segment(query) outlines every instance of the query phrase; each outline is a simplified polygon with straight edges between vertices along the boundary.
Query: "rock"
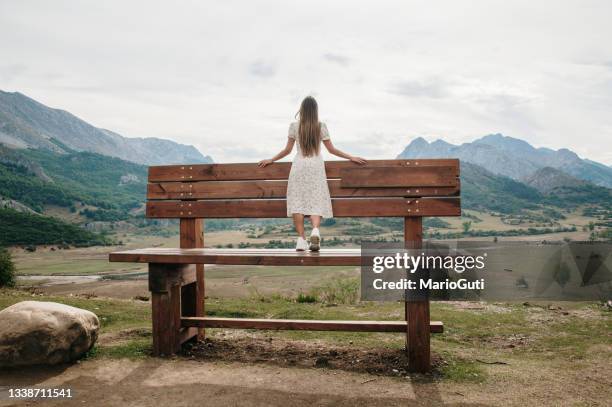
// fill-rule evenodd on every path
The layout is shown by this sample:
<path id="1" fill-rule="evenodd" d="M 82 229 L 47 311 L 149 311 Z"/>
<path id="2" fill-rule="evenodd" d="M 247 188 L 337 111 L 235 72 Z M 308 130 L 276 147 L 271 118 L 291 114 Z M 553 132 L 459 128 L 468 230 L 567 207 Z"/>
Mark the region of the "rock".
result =
<path id="1" fill-rule="evenodd" d="M 0 367 L 45 364 L 50 365 L 74 361 L 82 356 L 92 348 L 97 338 L 100 324 L 97 316 L 89 311 L 53 302 L 23 301 L 0 311 Z"/>

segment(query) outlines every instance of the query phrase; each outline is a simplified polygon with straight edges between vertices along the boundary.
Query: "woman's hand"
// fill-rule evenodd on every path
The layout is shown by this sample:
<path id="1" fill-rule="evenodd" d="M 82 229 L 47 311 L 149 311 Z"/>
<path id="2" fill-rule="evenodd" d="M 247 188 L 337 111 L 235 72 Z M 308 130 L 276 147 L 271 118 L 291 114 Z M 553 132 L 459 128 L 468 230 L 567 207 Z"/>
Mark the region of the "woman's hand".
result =
<path id="1" fill-rule="evenodd" d="M 352 156 L 348 159 L 352 162 L 359 164 L 359 165 L 363 165 L 367 163 L 367 162 L 364 158 Z"/>
<path id="2" fill-rule="evenodd" d="M 264 159 L 258 163 L 258 166 L 263 168 L 264 167 L 273 163 L 274 161 L 270 159 Z"/>

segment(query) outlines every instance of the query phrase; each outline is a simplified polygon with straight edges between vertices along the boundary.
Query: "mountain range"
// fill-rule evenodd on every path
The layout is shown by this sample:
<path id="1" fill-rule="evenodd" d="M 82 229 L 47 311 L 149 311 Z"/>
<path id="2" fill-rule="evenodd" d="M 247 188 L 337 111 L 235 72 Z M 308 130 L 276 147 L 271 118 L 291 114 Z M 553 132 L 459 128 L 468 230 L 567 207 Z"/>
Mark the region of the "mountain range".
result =
<path id="1" fill-rule="evenodd" d="M 458 158 L 462 161 L 478 165 L 495 174 L 506 176 L 519 181 L 533 179 L 537 171 L 547 167 L 558 170 L 576 179 L 587 181 L 596 185 L 605 187 L 612 188 L 612 168 L 588 159 L 582 159 L 575 153 L 567 149 L 554 150 L 547 148 L 536 148 L 523 140 L 498 134 L 492 134 L 457 146 L 440 139 L 430 143 L 421 137 L 413 139 L 397 158 Z"/>
<path id="2" fill-rule="evenodd" d="M 63 110 L 50 108 L 18 92 L 11 93 L 0 90 L 0 144 L 19 149 L 41 149 L 58 153 L 81 152 L 86 151 L 119 158 L 141 164 L 153 165 L 157 164 L 212 163 L 211 157 L 202 155 L 194 146 L 180 144 L 173 141 L 157 138 L 129 138 L 108 130 L 96 127 Z"/>
<path id="3" fill-rule="evenodd" d="M 93 232 L 77 233 L 74 223 L 91 228 L 102 223 L 109 227 L 118 222 L 127 222 L 134 227 L 150 225 L 144 218 L 142 211 L 147 183 L 147 164 L 158 164 L 212 162 L 209 156 L 203 156 L 195 147 L 155 138 L 129 138 L 89 124 L 66 111 L 49 108 L 19 93 L 0 92 L 0 244 L 53 244 L 65 242 L 73 244 L 98 244 L 109 241 Z M 413 139 L 398 158 L 433 158 L 458 157 L 461 161 L 462 208 L 522 217 L 527 212 L 539 212 L 542 219 L 561 218 L 560 209 L 574 209 L 581 206 L 599 214 L 610 213 L 612 204 L 612 168 L 580 157 L 568 149 L 554 150 L 534 147 L 522 140 L 496 134 L 456 146 L 439 139 L 431 143 L 421 138 Z"/>

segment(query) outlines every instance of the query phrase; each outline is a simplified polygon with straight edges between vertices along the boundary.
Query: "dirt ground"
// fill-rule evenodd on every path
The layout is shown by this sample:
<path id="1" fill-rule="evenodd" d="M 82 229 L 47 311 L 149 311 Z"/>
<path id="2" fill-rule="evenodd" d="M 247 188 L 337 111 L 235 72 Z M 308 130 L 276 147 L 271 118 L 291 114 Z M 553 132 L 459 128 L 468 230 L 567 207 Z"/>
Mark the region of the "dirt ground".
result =
<path id="1" fill-rule="evenodd" d="M 7 399 L 5 390 L 0 405 L 51 405 L 64 406 L 88 404 L 110 406 L 170 405 L 177 406 L 231 406 L 235 405 L 248 406 L 347 405 L 353 406 L 426 405 L 464 404 L 487 405 L 484 401 L 469 401 L 470 398 L 446 386 L 443 390 L 433 382 L 419 383 L 404 379 L 394 379 L 386 377 L 373 377 L 366 374 L 342 372 L 326 369 L 301 369 L 228 362 L 191 361 L 182 359 L 134 361 L 122 359 L 107 361 L 88 361 L 66 368 L 26 370 L 0 374 L 0 383 L 4 388 L 8 384 L 20 387 L 71 388 L 74 395 L 72 399 L 15 402 Z"/>
<path id="2" fill-rule="evenodd" d="M 129 406 L 167 405 L 180 406 L 303 406 L 487 406 L 500 405 L 515 406 L 538 405 L 607 405 L 611 381 L 603 379 L 596 371 L 586 372 L 586 377 L 570 372 L 562 376 L 536 364 L 523 366 L 493 365 L 488 366 L 500 379 L 490 383 L 464 383 L 442 382 L 434 375 L 409 375 L 394 368 L 401 365 L 401 350 L 375 352 L 364 356 L 361 351 L 310 344 L 249 338 L 231 338 L 204 342 L 173 359 L 102 359 L 86 360 L 77 364 L 52 368 L 26 368 L 0 372 L 0 406 L 35 405 L 69 406 L 74 405 Z M 69 399 L 23 400 L 8 399 L 9 388 L 71 388 L 73 397 Z"/>

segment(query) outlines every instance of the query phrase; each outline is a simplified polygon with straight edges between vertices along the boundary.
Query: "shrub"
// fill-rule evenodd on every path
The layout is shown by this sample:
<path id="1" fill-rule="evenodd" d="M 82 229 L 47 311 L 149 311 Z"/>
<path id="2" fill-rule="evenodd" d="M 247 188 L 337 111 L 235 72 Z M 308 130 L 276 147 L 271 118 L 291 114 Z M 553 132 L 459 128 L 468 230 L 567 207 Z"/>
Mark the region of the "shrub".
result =
<path id="1" fill-rule="evenodd" d="M 10 254 L 8 250 L 4 248 L 0 248 L 0 287 L 15 287 L 15 267 Z"/>
<path id="2" fill-rule="evenodd" d="M 317 298 L 313 295 L 309 294 L 305 294 L 301 292 L 300 292 L 297 297 L 296 302 L 299 303 L 315 303 L 317 302 Z"/>

